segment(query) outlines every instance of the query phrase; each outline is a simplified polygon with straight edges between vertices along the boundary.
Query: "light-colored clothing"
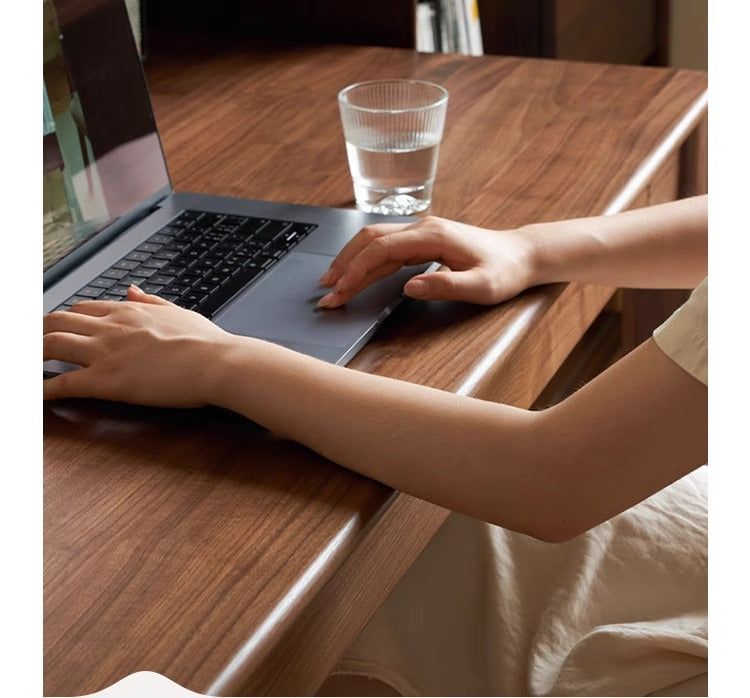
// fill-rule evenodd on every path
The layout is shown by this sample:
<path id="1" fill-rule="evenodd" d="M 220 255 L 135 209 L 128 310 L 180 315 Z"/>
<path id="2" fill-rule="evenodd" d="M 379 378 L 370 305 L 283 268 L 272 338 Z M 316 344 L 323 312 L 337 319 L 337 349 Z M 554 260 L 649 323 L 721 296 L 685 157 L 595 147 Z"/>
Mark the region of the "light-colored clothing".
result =
<path id="1" fill-rule="evenodd" d="M 687 302 L 675 311 L 669 319 L 654 331 L 653 336 L 657 344 L 666 354 L 686 371 L 706 385 L 708 385 L 708 335 L 707 331 L 708 317 L 708 279 L 706 278 L 693 292 Z"/>
<path id="2" fill-rule="evenodd" d="M 337 673 L 368 675 L 388 683 L 403 695 L 631 695 L 707 695 L 707 470 L 704 466 L 625 512 L 566 543 L 551 544 L 453 513 L 339 663 Z M 704 281 L 685 305 L 654 333 L 657 343 L 673 359 L 701 381 L 707 382 L 706 311 L 708 284 Z"/>

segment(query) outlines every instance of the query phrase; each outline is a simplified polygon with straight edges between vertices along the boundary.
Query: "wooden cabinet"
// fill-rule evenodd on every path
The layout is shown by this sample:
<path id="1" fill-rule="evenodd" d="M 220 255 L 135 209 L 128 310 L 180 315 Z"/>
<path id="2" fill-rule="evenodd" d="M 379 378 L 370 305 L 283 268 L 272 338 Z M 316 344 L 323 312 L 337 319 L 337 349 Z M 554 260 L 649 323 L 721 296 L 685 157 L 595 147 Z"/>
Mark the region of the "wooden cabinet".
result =
<path id="1" fill-rule="evenodd" d="M 529 56 L 612 63 L 667 65 L 668 17 L 668 0 L 478 0 L 485 53 Z"/>

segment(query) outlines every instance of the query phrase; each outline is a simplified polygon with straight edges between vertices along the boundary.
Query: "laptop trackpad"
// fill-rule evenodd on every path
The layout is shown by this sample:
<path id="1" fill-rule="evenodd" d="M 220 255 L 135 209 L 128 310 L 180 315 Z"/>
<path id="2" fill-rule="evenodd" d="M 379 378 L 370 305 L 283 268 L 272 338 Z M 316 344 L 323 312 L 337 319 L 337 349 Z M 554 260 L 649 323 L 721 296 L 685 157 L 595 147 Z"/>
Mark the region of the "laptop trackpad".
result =
<path id="1" fill-rule="evenodd" d="M 317 309 L 317 301 L 328 291 L 318 285 L 318 280 L 328 268 L 333 256 L 300 252 L 292 252 L 254 286 L 242 293 L 214 318 L 217 325 L 232 333 L 266 339 L 291 346 L 316 345 L 334 347 L 345 347 L 369 331 L 382 316 L 399 301 L 403 286 L 416 270 L 408 268 L 377 283 L 367 289 L 341 308 L 330 310 Z"/>

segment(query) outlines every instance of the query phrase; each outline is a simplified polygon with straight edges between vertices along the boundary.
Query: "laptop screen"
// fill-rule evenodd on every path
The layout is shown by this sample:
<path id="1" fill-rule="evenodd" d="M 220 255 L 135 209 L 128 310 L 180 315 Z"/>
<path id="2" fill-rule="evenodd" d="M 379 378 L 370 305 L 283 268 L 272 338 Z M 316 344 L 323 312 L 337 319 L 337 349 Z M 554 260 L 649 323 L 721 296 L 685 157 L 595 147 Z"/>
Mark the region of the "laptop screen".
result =
<path id="1" fill-rule="evenodd" d="M 162 191 L 169 190 L 170 182 L 126 10 L 122 0 L 43 0 L 44 133 L 43 138 L 43 254 L 45 271 L 111 223 Z"/>

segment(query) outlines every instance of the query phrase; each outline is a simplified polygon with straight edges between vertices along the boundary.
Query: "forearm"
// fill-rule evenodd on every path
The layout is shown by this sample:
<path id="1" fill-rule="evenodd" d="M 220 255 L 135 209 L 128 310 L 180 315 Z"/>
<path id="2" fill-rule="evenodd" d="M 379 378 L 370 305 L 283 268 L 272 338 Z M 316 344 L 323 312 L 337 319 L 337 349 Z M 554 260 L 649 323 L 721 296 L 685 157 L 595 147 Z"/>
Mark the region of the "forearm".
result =
<path id="1" fill-rule="evenodd" d="M 86 301 L 69 311 L 52 313 L 44 317 L 44 358 L 76 363 L 83 368 L 61 374 L 44 382 L 44 398 L 92 397 L 147 405 L 181 407 L 212 404 L 238 412 L 279 434 L 300 442 L 343 466 L 429 501 L 542 539 L 563 540 L 618 513 L 706 461 L 707 388 L 672 361 L 650 340 L 556 407 L 540 412 L 531 412 L 333 366 L 261 340 L 230 335 L 198 314 L 187 312 L 159 298 L 131 289 L 132 302 Z"/>
<path id="2" fill-rule="evenodd" d="M 223 358 L 209 401 L 244 415 L 280 435 L 298 441 L 339 464 L 402 491 L 451 509 L 540 537 L 548 537 L 547 524 L 530 504 L 538 491 L 539 466 L 550 462 L 538 437 L 540 414 L 489 402 L 474 400 L 430 388 L 332 366 L 263 342 L 243 338 Z"/>
<path id="3" fill-rule="evenodd" d="M 705 462 L 706 388 L 670 361 L 651 340 L 562 404 L 537 413 L 332 366 L 254 339 L 240 339 L 218 358 L 208 401 L 242 414 L 273 431 L 304 444 L 342 466 L 378 480 L 394 488 L 462 513 L 546 540 L 565 540 L 619 513 Z"/>
<path id="4" fill-rule="evenodd" d="M 533 242 L 534 279 L 538 284 L 562 281 L 575 281 L 623 287 L 644 288 L 693 288 L 707 275 L 707 196 L 702 196 L 607 216 L 577 219 L 529 225 L 521 229 Z"/>

